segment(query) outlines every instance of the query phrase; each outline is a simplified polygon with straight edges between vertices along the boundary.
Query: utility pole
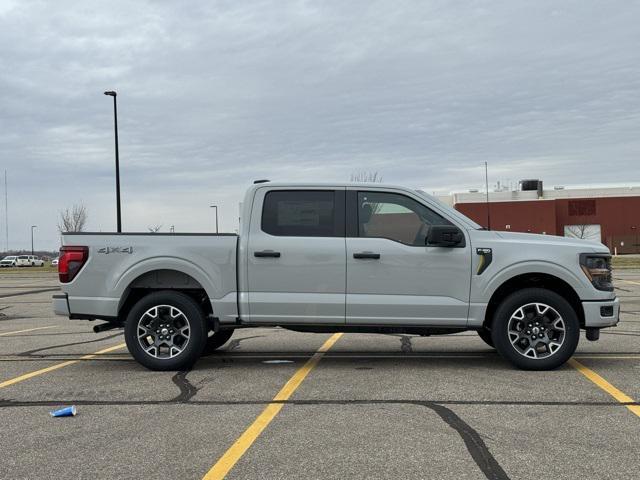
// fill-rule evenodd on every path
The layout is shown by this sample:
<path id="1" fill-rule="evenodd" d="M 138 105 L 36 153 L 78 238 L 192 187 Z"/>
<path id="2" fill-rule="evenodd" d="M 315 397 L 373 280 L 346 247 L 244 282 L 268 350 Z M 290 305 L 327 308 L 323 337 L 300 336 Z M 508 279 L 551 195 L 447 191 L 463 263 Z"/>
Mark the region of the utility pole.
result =
<path id="1" fill-rule="evenodd" d="M 32 257 L 34 254 L 34 229 L 38 227 L 36 225 L 32 225 L 31 228 L 31 251 Z"/>
<path id="2" fill-rule="evenodd" d="M 7 176 L 7 171 L 6 168 L 4 172 L 5 200 L 5 229 L 6 253 L 9 254 L 9 234 L 8 211 L 8 199 Z"/>
<path id="3" fill-rule="evenodd" d="M 491 231 L 490 216 L 490 206 L 489 197 L 488 176 L 488 164 L 485 160 L 484 164 L 485 166 L 485 176 L 486 196 L 487 218 L 487 229 Z"/>

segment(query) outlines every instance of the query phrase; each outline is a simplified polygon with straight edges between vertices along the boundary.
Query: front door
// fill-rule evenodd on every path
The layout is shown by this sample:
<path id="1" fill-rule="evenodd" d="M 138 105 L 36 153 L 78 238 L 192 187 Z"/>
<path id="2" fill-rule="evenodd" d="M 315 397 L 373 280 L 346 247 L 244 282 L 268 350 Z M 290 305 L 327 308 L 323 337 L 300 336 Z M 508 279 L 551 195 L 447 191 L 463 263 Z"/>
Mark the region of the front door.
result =
<path id="1" fill-rule="evenodd" d="M 466 239 L 464 246 L 452 248 L 426 246 L 426 237 L 431 224 L 449 225 L 453 223 L 418 200 L 405 194 L 379 190 L 363 191 L 349 190 L 347 205 L 348 230 L 347 247 L 347 295 L 346 324 L 369 324 L 451 326 L 466 327 L 469 303 L 471 258 L 468 237 L 463 229 Z"/>
<path id="2" fill-rule="evenodd" d="M 344 219 L 345 189 L 304 189 L 286 190 L 265 188 L 257 191 L 251 216 L 248 250 L 248 288 L 249 316 L 242 317 L 254 323 L 298 323 L 345 324 L 345 295 L 346 273 Z"/>

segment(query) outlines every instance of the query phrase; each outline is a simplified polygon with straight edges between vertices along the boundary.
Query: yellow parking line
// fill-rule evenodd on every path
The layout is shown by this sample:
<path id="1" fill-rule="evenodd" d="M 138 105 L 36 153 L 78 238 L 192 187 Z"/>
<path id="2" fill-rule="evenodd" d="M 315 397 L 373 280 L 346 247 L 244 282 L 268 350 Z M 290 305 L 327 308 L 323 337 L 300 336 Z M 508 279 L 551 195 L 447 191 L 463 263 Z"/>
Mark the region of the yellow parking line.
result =
<path id="1" fill-rule="evenodd" d="M 263 411 L 216 463 L 203 478 L 203 480 L 216 480 L 223 479 L 251 446 L 284 406 L 284 403 L 269 403 Z M 275 396 L 272 401 L 282 402 L 290 398 L 303 381 L 324 355 L 342 335 L 342 333 L 336 333 L 329 338 L 299 370 L 295 373 Z"/>
<path id="2" fill-rule="evenodd" d="M 601 360 L 599 359 L 616 360 L 640 360 L 640 355 L 615 355 L 576 355 L 575 358 L 586 359 L 596 359 Z"/>
<path id="3" fill-rule="evenodd" d="M 0 333 L 0 337 L 5 336 L 7 336 L 15 334 L 28 332 L 45 329 L 55 328 L 58 326 L 45 326 L 43 327 L 38 327 L 34 328 L 8 332 Z"/>
<path id="4" fill-rule="evenodd" d="M 628 405 L 628 403 L 636 403 L 634 399 L 630 397 L 620 390 L 618 389 L 598 374 L 573 358 L 571 358 L 568 363 L 571 365 L 600 388 L 609 394 L 619 402 L 625 404 L 626 407 L 637 416 L 640 417 L 640 405 Z"/>
<path id="5" fill-rule="evenodd" d="M 640 285 L 640 282 L 631 281 L 631 280 L 615 279 L 618 281 L 622 281 L 620 282 L 636 285 Z"/>
<path id="6" fill-rule="evenodd" d="M 123 343 L 81 357 L 77 360 L 72 360 L 63 362 L 38 370 L 27 373 L 0 383 L 0 388 L 4 388 L 34 377 L 69 366 L 84 360 L 90 359 L 103 354 L 106 353 L 123 348 L 127 344 Z"/>

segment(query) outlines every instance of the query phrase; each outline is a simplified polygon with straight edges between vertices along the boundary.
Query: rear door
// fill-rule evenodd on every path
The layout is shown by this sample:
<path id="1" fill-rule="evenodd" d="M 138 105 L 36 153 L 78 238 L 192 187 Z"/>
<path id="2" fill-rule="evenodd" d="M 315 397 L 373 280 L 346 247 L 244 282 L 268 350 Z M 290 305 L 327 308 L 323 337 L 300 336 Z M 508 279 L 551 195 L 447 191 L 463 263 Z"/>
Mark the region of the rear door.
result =
<path id="1" fill-rule="evenodd" d="M 465 245 L 453 248 L 429 247 L 424 244 L 430 225 L 452 225 L 452 221 L 407 193 L 378 190 L 354 190 L 347 191 L 347 299 L 346 324 L 452 326 L 465 327 L 467 322 L 469 304 L 471 257 L 469 239 L 465 229 L 461 228 L 465 237 Z"/>
<path id="2" fill-rule="evenodd" d="M 345 189 L 272 189 L 264 188 L 256 191 L 251 215 L 249 237 L 247 270 L 249 311 L 248 320 L 257 323 L 304 323 L 345 324 L 345 294 L 346 274 L 345 245 Z"/>

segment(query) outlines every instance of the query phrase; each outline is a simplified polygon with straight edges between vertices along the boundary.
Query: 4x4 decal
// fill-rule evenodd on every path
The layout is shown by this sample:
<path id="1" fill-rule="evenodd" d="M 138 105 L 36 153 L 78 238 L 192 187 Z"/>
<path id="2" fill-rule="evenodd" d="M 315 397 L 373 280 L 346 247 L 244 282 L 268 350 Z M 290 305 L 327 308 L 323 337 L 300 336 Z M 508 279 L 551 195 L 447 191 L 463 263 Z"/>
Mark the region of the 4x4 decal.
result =
<path id="1" fill-rule="evenodd" d="M 130 247 L 103 247 L 98 250 L 98 253 L 110 254 L 111 253 L 125 253 L 132 254 L 133 252 L 133 247 L 129 246 Z"/>

